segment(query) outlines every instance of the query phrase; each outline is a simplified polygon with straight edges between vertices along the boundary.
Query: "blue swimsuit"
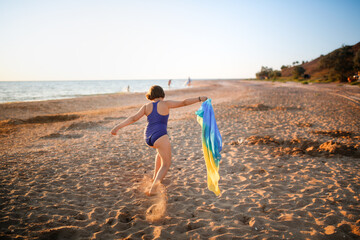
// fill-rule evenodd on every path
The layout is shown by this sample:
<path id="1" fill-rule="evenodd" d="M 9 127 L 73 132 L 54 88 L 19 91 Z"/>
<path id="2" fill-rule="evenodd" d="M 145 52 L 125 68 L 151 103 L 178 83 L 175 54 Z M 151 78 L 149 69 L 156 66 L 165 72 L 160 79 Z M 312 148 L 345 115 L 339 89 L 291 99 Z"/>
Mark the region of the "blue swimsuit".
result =
<path id="1" fill-rule="evenodd" d="M 153 146 L 156 140 L 163 136 L 167 134 L 167 124 L 169 116 L 169 114 L 167 115 L 160 115 L 157 110 L 158 101 L 153 103 L 153 109 L 152 111 L 147 117 L 148 124 L 145 130 L 145 139 L 146 143 L 150 146 Z"/>

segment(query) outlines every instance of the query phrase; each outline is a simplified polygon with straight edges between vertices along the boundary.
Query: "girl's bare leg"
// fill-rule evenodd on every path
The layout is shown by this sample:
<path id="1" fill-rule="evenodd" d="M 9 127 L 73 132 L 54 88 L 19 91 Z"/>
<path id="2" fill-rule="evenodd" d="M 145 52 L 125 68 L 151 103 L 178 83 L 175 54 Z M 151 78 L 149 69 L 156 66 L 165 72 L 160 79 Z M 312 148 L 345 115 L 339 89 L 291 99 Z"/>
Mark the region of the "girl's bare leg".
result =
<path id="1" fill-rule="evenodd" d="M 155 179 L 161 165 L 161 158 L 159 152 L 158 154 L 158 149 L 157 152 L 155 159 L 155 167 L 154 174 L 152 179 L 153 183 Z"/>
<path id="2" fill-rule="evenodd" d="M 161 163 L 160 167 L 156 175 L 152 185 L 148 193 L 151 196 L 154 192 L 154 187 L 157 183 L 161 182 L 166 175 L 167 172 L 171 164 L 171 146 L 170 141 L 168 135 L 165 135 L 161 137 L 154 143 L 154 147 L 157 149 L 159 156 L 160 154 Z"/>

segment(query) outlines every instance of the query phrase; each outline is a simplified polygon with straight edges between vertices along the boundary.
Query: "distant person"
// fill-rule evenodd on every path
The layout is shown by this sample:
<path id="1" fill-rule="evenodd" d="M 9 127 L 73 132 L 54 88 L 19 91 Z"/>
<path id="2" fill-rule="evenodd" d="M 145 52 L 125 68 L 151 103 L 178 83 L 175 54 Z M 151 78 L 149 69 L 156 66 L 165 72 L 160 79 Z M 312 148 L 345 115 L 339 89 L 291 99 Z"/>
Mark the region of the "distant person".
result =
<path id="1" fill-rule="evenodd" d="M 191 80 L 189 76 L 188 79 L 185 83 L 185 87 L 186 86 L 190 87 L 191 83 Z"/>
<path id="2" fill-rule="evenodd" d="M 130 86 L 128 84 L 127 88 L 127 92 L 130 92 Z"/>
<path id="3" fill-rule="evenodd" d="M 157 152 L 155 160 L 155 168 L 152 180 L 152 185 L 146 193 L 149 196 L 155 194 L 155 186 L 163 180 L 171 164 L 171 146 L 169 137 L 167 133 L 167 125 L 170 109 L 177 108 L 201 102 L 206 101 L 207 97 L 203 96 L 194 98 L 189 98 L 182 101 L 164 100 L 165 94 L 163 90 L 160 86 L 154 85 L 150 89 L 146 95 L 146 98 L 151 102 L 142 106 L 138 112 L 114 127 L 111 131 L 111 135 L 116 135 L 120 129 L 137 121 L 145 115 L 148 123 L 145 130 L 145 141 L 150 147 L 155 148 Z"/>
<path id="4" fill-rule="evenodd" d="M 170 89 L 172 80 L 171 78 L 168 82 L 168 86 Z"/>

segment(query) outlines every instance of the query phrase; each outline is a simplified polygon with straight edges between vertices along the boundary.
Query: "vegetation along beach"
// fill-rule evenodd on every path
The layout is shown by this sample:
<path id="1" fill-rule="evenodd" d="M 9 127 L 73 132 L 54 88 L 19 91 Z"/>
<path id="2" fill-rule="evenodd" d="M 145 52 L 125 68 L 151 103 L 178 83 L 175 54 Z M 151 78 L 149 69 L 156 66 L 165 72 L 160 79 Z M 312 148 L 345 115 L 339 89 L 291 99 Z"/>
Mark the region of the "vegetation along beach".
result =
<path id="1" fill-rule="evenodd" d="M 194 81 L 191 88 L 165 91 L 167 99 L 180 100 L 188 97 L 205 95 L 212 99 L 217 123 L 223 139 L 223 145 L 219 185 L 221 192 L 219 197 L 207 189 L 205 164 L 203 159 L 200 134 L 201 130 L 194 114 L 201 103 L 171 112 L 168 126 L 168 130 L 173 146 L 173 158 L 171 167 L 156 196 L 149 197 L 144 194 L 153 173 L 154 151 L 146 146 L 142 136 L 147 121 L 143 119 L 119 132 L 117 137 L 111 136 L 110 131 L 113 126 L 132 114 L 147 101 L 143 93 L 98 95 L 78 98 L 35 102 L 8 103 L 0 105 L 1 212 L 0 239 L 9 239 L 356 239 L 360 237 L 359 173 L 360 143 L 360 92 L 358 86 L 331 84 L 308 84 L 238 80 L 220 81 Z"/>

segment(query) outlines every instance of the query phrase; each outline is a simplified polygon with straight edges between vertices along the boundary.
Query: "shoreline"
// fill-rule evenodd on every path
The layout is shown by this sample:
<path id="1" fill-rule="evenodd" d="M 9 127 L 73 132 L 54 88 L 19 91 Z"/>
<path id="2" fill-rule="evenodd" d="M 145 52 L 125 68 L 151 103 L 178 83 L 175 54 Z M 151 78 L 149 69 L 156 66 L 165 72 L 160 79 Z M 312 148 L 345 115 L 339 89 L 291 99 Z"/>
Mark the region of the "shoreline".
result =
<path id="1" fill-rule="evenodd" d="M 225 239 L 272 239 L 357 239 L 360 235 L 359 203 L 360 173 L 360 106 L 351 100 L 335 94 L 347 92 L 350 96 L 358 96 L 359 91 L 332 85 L 313 86 L 253 81 L 230 81 L 207 82 L 201 86 L 183 90 L 166 91 L 166 98 L 177 100 L 200 95 L 205 95 L 212 99 L 216 119 L 223 141 L 222 159 L 220 163 L 220 198 L 207 189 L 206 172 L 200 137 L 200 127 L 196 120 L 195 111 L 200 107 L 200 103 L 171 111 L 168 126 L 172 147 L 172 165 L 156 197 L 145 196 L 153 172 L 155 152 L 144 143 L 143 132 L 146 125 L 145 118 L 121 130 L 118 136 L 111 136 L 110 131 L 114 125 L 137 111 L 146 101 L 144 94 L 125 96 L 99 96 L 57 102 L 47 101 L 37 104 L 20 104 L 7 109 L 7 117 L 14 122 L 3 120 L 0 125 L 0 136 L 1 214 L 0 237 L 9 238 L 21 237 L 28 239 L 120 239 L 124 238 Z"/>
<path id="2" fill-rule="evenodd" d="M 131 85 L 131 81 L 127 80 L 98 80 L 84 81 L 78 80 L 80 81 L 15 81 L 17 82 L 9 81 L 4 81 L 0 82 L 0 87 L 2 82 L 5 83 L 23 83 L 21 82 L 27 83 L 32 82 L 36 84 L 40 82 L 51 83 L 53 82 L 64 83 L 74 82 L 80 84 L 80 83 L 97 82 L 106 82 L 110 81 L 119 82 L 119 84 L 112 86 L 117 89 L 125 84 L 129 86 L 132 91 L 128 92 L 126 90 L 124 85 L 122 88 L 123 89 L 116 92 L 92 93 L 82 93 L 80 92 L 76 93 L 72 93 L 67 92 L 68 95 L 64 95 L 56 97 L 51 97 L 47 99 L 41 99 L 41 96 L 37 96 L 38 99 L 34 99 L 15 101 L 4 102 L 0 102 L 0 104 L 18 103 L 31 102 L 37 102 L 59 100 L 74 99 L 76 98 L 106 95 L 122 94 L 145 93 L 148 89 L 139 90 L 143 88 L 141 84 L 136 87 L 137 83 L 132 83 L 136 85 Z M 150 86 L 150 83 L 157 84 L 159 85 L 161 81 L 167 91 L 180 90 L 188 88 L 184 83 L 186 79 L 182 80 L 178 79 L 173 79 L 172 86 L 169 88 L 167 85 L 167 80 L 132 80 L 135 81 L 139 81 L 143 83 Z M 218 81 L 221 79 L 213 79 L 211 80 L 204 79 L 200 80 L 192 80 L 192 82 L 211 81 Z M 227 79 L 226 81 L 239 80 L 237 79 Z M 135 89 L 132 89 L 131 86 L 135 86 Z M 61 89 L 62 86 L 56 86 Z M 79 85 L 75 87 L 80 87 Z"/>
<path id="3" fill-rule="evenodd" d="M 96 110 L 116 109 L 124 107 L 135 106 L 146 103 L 145 92 L 136 92 L 132 93 L 118 93 L 100 94 L 63 99 L 46 100 L 34 101 L 18 102 L 0 103 L 0 121 L 12 119 L 19 119 L 24 120 L 38 116 L 63 114 L 82 113 L 90 112 Z M 171 89 L 164 89 L 168 96 L 178 98 L 178 95 L 187 95 L 193 92 L 206 92 L 204 88 L 209 85 L 211 86 L 218 85 L 212 80 L 204 80 L 200 81 L 193 81 L 191 88 Z M 231 81 L 237 81 L 235 80 L 228 80 Z M 227 80 L 221 80 L 226 82 Z"/>

